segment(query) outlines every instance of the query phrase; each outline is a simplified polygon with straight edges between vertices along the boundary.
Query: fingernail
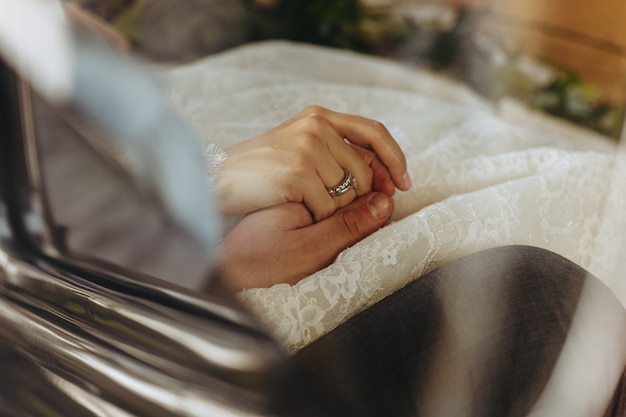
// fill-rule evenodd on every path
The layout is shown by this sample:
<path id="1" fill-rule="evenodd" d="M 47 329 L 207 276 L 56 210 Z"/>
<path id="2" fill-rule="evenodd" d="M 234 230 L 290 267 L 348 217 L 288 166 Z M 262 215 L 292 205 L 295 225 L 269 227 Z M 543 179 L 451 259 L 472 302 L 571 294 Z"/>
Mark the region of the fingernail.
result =
<path id="1" fill-rule="evenodd" d="M 389 214 L 389 208 L 390 204 L 388 198 L 382 194 L 378 193 L 374 195 L 370 199 L 367 204 L 369 210 L 372 216 L 378 219 L 385 217 Z"/>
<path id="2" fill-rule="evenodd" d="M 408 172 L 405 172 L 403 175 L 403 180 L 406 191 L 412 187 L 412 181 L 410 176 Z"/>

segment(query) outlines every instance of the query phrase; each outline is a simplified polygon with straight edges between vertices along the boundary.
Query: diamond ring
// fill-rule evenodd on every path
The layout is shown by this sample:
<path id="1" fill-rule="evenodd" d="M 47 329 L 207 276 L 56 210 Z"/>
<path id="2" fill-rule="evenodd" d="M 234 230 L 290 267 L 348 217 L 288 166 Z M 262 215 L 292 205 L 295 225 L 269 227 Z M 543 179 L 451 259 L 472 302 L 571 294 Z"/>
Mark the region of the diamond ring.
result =
<path id="1" fill-rule="evenodd" d="M 345 170 L 344 171 L 345 175 L 342 181 L 337 185 L 333 187 L 327 188 L 329 194 L 334 197 L 337 197 L 342 195 L 349 191 L 352 188 L 356 190 L 357 186 L 357 181 L 352 174 Z"/>

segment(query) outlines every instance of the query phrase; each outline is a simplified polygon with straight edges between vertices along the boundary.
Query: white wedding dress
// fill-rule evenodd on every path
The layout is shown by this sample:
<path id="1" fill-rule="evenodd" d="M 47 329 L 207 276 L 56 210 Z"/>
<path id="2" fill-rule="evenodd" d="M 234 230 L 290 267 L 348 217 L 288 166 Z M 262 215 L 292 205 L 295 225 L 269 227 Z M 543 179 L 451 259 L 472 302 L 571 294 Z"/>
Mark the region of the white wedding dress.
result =
<path id="1" fill-rule="evenodd" d="M 491 105 L 462 85 L 441 76 L 388 61 L 344 51 L 278 41 L 247 45 L 163 72 L 174 105 L 197 130 L 203 139 L 222 149 L 265 131 L 296 115 L 305 105 L 318 104 L 337 111 L 362 115 L 383 122 L 405 151 L 414 185 L 410 191 L 396 193 L 393 222 L 357 244 L 343 251 L 333 264 L 292 286 L 284 284 L 268 288 L 246 290 L 237 295 L 292 354 L 356 314 L 434 268 L 471 253 L 499 245 L 524 244 L 550 249 L 585 267 L 622 295 L 619 263 L 623 206 L 624 176 L 614 169 L 618 146 L 604 137 L 527 110 L 512 101 Z"/>

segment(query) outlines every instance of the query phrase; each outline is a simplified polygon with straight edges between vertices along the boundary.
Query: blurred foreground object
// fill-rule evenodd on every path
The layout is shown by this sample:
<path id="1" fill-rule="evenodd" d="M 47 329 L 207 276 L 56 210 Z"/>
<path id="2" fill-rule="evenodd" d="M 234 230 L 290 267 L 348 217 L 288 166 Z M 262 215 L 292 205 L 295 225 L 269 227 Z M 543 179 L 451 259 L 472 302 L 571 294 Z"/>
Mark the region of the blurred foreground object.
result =
<path id="1" fill-rule="evenodd" d="M 120 33 L 107 23 L 78 5 L 74 3 L 65 3 L 64 7 L 68 17 L 83 27 L 101 35 L 105 39 L 115 47 L 125 51 L 131 48 L 129 41 Z"/>
<path id="2" fill-rule="evenodd" d="M 212 270 L 215 244 L 220 234 L 220 222 L 207 189 L 200 149 L 193 132 L 168 108 L 158 86 L 141 64 L 118 54 L 107 45 L 78 30 L 66 20 L 59 2 L 39 0 L 17 0 L 7 3 L 0 20 L 0 256 L 0 360 L 3 376 L 0 386 L 0 414 L 8 416 L 214 416 L 299 415 L 291 402 L 303 393 L 280 348 L 234 300 L 222 295 Z M 325 402 L 306 391 L 302 404 L 315 415 L 331 415 Z"/>
<path id="3" fill-rule="evenodd" d="M 204 166 L 198 141 L 194 134 L 170 109 L 157 84 L 147 71 L 129 58 L 117 55 L 105 46 L 85 36 L 74 36 L 58 1 L 23 1 L 11 0 L 8 13 L 3 14 L 5 23 L 0 46 L 9 63 L 33 83 L 34 88 L 48 100 L 74 109 L 79 115 L 94 122 L 109 135 L 105 141 L 119 141 L 117 145 L 133 149 L 137 180 L 145 189 L 154 193 L 171 212 L 173 216 L 210 249 L 219 237 L 218 217 L 210 199 L 204 178 Z M 24 31 L 31 25 L 25 24 L 32 16 L 39 20 L 36 31 L 28 32 Z"/>

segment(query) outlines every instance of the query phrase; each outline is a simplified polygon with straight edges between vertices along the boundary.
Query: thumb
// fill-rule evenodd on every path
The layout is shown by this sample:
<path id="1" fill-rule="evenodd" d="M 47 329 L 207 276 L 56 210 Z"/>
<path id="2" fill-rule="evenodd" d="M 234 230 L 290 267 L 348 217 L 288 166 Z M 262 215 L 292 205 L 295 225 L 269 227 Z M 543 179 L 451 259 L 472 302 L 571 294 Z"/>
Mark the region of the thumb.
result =
<path id="1" fill-rule="evenodd" d="M 365 195 L 357 199 L 347 206 L 337 211 L 329 217 L 307 228 L 308 232 L 305 236 L 310 243 L 311 257 L 315 259 L 319 265 L 326 266 L 332 262 L 341 251 L 370 235 L 384 225 L 390 217 L 393 211 L 393 200 L 385 193 L 373 192 Z"/>

